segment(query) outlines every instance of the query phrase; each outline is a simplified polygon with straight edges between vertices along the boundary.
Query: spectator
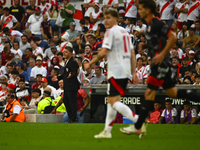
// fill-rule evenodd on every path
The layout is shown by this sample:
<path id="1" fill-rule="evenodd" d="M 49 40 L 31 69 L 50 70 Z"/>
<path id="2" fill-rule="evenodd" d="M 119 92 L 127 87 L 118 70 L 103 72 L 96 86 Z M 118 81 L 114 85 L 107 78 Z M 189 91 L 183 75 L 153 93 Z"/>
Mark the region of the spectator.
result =
<path id="1" fill-rule="evenodd" d="M 63 67 L 64 67 L 65 64 L 63 60 L 63 54 L 64 53 L 60 52 L 58 53 L 57 54 L 57 55 L 59 59 L 59 65 Z"/>
<path id="2" fill-rule="evenodd" d="M 195 28 L 191 27 L 189 29 L 189 36 L 186 37 L 183 41 L 182 49 L 183 47 L 184 49 L 187 45 L 191 46 L 191 47 L 196 49 L 197 48 L 200 41 L 200 37 L 199 37 L 195 35 L 194 36 Z"/>
<path id="3" fill-rule="evenodd" d="M 45 37 L 45 33 L 47 32 L 50 33 L 51 37 L 52 35 L 52 30 L 50 20 L 48 20 L 48 18 L 47 14 L 44 14 L 43 17 L 43 21 L 41 23 L 41 30 L 43 38 Z"/>
<path id="4" fill-rule="evenodd" d="M 6 66 L 2 66 L 0 62 L 1 67 L 0 65 L 0 75 L 5 75 L 7 73 L 7 69 Z M 8 65 L 9 65 L 9 64 L 8 63 Z"/>
<path id="5" fill-rule="evenodd" d="M 59 70 L 61 70 L 56 67 L 54 67 L 53 69 L 52 67 L 50 74 L 47 78 L 48 82 L 48 84 L 52 86 L 56 89 L 60 88 L 59 87 L 57 77 L 59 74 Z"/>
<path id="6" fill-rule="evenodd" d="M 11 89 L 15 89 L 16 85 L 17 77 L 19 74 L 20 73 L 16 70 L 14 70 L 11 72 L 11 76 L 13 77 L 9 78 L 8 84 L 8 88 Z"/>
<path id="7" fill-rule="evenodd" d="M 23 56 L 22 58 L 25 68 L 30 66 L 29 61 L 29 59 L 33 58 L 35 61 L 35 56 L 33 55 L 32 48 L 28 48 L 27 47 L 26 52 Z"/>
<path id="8" fill-rule="evenodd" d="M 190 0 L 188 6 L 189 4 L 187 17 L 188 27 L 189 27 L 193 24 L 196 17 L 199 17 L 199 13 L 200 9 L 199 5 L 199 1 L 194 0 Z"/>
<path id="9" fill-rule="evenodd" d="M 30 43 L 28 43 L 28 40 L 26 35 L 22 35 L 21 38 L 20 45 L 20 49 L 24 55 L 26 52 L 27 48 L 31 48 Z"/>
<path id="10" fill-rule="evenodd" d="M 200 85 L 200 75 L 198 73 L 195 77 L 195 81 L 197 81 L 192 85 Z"/>
<path id="11" fill-rule="evenodd" d="M 181 0 L 180 2 L 176 3 L 174 11 L 174 13 L 177 13 L 177 23 L 179 30 L 182 30 L 182 26 L 183 22 L 187 21 L 188 6 L 187 2 L 185 1 L 187 0 Z"/>
<path id="12" fill-rule="evenodd" d="M 172 104 L 171 100 L 166 100 L 165 103 L 165 107 L 166 107 L 163 111 L 161 115 L 161 117 L 159 123 L 172 124 L 176 123 L 175 122 L 175 119 L 177 115 L 177 111 L 176 109 L 172 107 Z"/>
<path id="13" fill-rule="evenodd" d="M 6 36 L 2 36 L 1 38 L 0 49 L 0 55 L 3 51 L 5 43 L 7 40 Z"/>
<path id="14" fill-rule="evenodd" d="M 90 21 L 92 24 L 92 30 L 95 31 L 96 31 L 99 23 L 101 23 L 102 18 L 100 17 L 101 13 L 102 13 L 100 8 L 99 3 L 95 3 L 94 6 L 94 11 L 90 12 Z"/>
<path id="15" fill-rule="evenodd" d="M 12 121 L 19 122 L 24 122 L 25 120 L 24 110 L 23 109 L 21 105 L 15 98 L 14 93 L 10 93 L 12 94 L 8 94 L 6 99 L 7 101 L 7 103 L 4 111 L 1 118 L 1 123 L 2 121 L 9 122 L 14 122 Z"/>
<path id="16" fill-rule="evenodd" d="M 105 11 L 107 9 L 118 9 L 119 7 L 118 0 L 112 0 L 114 1 L 107 0 L 103 0 L 103 11 Z"/>
<path id="17" fill-rule="evenodd" d="M 97 29 L 95 33 L 95 35 L 97 39 L 101 39 L 100 32 L 100 31 L 104 31 L 105 33 L 106 30 L 104 24 L 100 23 L 99 22 Z"/>
<path id="18" fill-rule="evenodd" d="M 68 46 L 69 46 L 73 48 L 72 43 L 69 42 L 69 36 L 68 32 L 64 32 L 61 36 L 62 43 L 61 44 L 60 48 L 61 50 L 59 51 L 63 52 L 63 51 L 67 45 Z"/>
<path id="19" fill-rule="evenodd" d="M 6 27 L 3 29 L 3 33 L 8 36 L 12 44 L 13 43 L 16 41 L 20 42 L 21 40 L 21 36 L 24 35 L 20 32 L 16 30 L 8 29 L 10 28 Z"/>
<path id="20" fill-rule="evenodd" d="M 31 92 L 31 96 L 32 96 L 31 100 L 29 104 L 29 106 L 37 106 L 40 100 L 41 100 L 40 95 L 41 97 L 41 90 L 37 88 L 35 90 L 34 88 Z"/>
<path id="21" fill-rule="evenodd" d="M 189 52 L 188 59 L 189 57 L 189 62 L 188 62 L 194 69 L 195 67 L 197 62 L 194 58 L 195 54 L 193 50 L 190 50 Z"/>
<path id="22" fill-rule="evenodd" d="M 35 66 L 35 59 L 33 58 L 29 58 L 29 68 L 27 70 L 28 80 L 29 82 L 31 75 L 30 77 L 31 73 L 32 68 L 36 67 Z"/>
<path id="23" fill-rule="evenodd" d="M 90 84 L 90 80 L 86 78 L 84 78 L 83 85 L 84 86 L 89 86 Z"/>
<path id="24" fill-rule="evenodd" d="M 42 41 L 39 37 L 35 37 L 34 39 L 33 37 L 33 42 L 34 40 L 36 44 L 41 48 L 42 48 L 42 49 L 44 53 L 46 49 L 50 47 L 49 46 L 47 42 L 46 41 Z M 41 54 L 43 54 L 42 52 Z"/>
<path id="25" fill-rule="evenodd" d="M 82 86 L 83 83 L 83 80 L 85 77 L 84 71 L 82 69 L 82 58 L 80 57 L 76 57 L 76 60 L 79 66 L 78 77 L 77 75 L 78 80 Z"/>
<path id="26" fill-rule="evenodd" d="M 161 105 L 159 101 L 155 101 L 154 104 L 154 109 L 150 114 L 149 118 L 148 119 L 148 123 L 158 124 L 160 120 L 161 115 L 163 110 L 161 107 Z"/>
<path id="27" fill-rule="evenodd" d="M 85 44 L 85 53 L 84 57 L 90 60 L 91 62 L 92 56 L 92 52 L 90 51 L 92 51 L 91 47 L 92 49 L 91 45 L 87 44 L 86 46 Z"/>
<path id="28" fill-rule="evenodd" d="M 22 25 L 25 19 L 25 12 L 23 7 L 21 5 L 20 7 L 19 0 L 14 0 L 14 5 L 10 7 L 10 14 L 12 14 L 17 19 L 19 23 L 18 24 L 18 30 L 21 31 L 22 29 Z"/>
<path id="29" fill-rule="evenodd" d="M 36 78 L 37 74 L 42 74 L 43 77 L 46 77 L 47 73 L 46 67 L 45 69 L 42 65 L 41 67 L 42 63 L 42 59 L 39 55 L 36 59 L 37 66 L 35 66 L 35 67 L 31 69 L 31 73 L 30 77 L 31 75 L 31 79 L 34 78 Z"/>
<path id="30" fill-rule="evenodd" d="M 75 9 L 73 5 L 69 4 L 69 0 L 63 0 L 64 7 L 59 8 L 61 9 L 61 14 L 62 18 L 66 19 L 64 20 L 61 28 L 61 33 L 65 32 L 68 28 L 69 30 L 69 26 L 72 21 L 73 23 L 73 17 L 74 11 Z"/>
<path id="31" fill-rule="evenodd" d="M 41 0 L 41 5 L 39 6 L 41 10 L 42 15 L 47 14 L 48 14 L 49 17 L 48 11 L 50 10 L 51 6 L 51 4 L 46 2 L 46 0 Z"/>
<path id="32" fill-rule="evenodd" d="M 183 79 L 183 84 L 187 84 L 188 85 L 192 84 L 192 81 L 190 76 L 185 75 Z M 189 72 L 188 69 L 187 71 Z"/>
<path id="33" fill-rule="evenodd" d="M 173 22 L 171 28 L 172 26 L 172 32 L 173 32 L 175 36 L 177 36 L 179 32 L 178 26 L 176 22 Z"/>
<path id="34" fill-rule="evenodd" d="M 10 11 L 11 10 L 7 7 L 6 7 L 3 9 L 4 13 L 1 17 L 0 25 L 2 25 L 1 29 L 4 29 L 6 27 L 14 29 L 17 28 L 17 27 L 19 23 L 17 19 L 14 17 L 16 16 L 14 16 L 9 13 Z M 15 25 L 13 24 L 16 23 Z"/>
<path id="35" fill-rule="evenodd" d="M 125 17 L 127 18 L 131 18 L 133 20 L 133 24 L 137 23 L 136 22 L 137 14 L 137 9 L 139 0 L 132 1 L 130 0 L 123 0 L 124 4 L 125 12 Z"/>
<path id="36" fill-rule="evenodd" d="M 195 28 L 196 30 L 194 34 L 198 36 L 200 36 L 200 21 L 198 20 L 199 21 L 195 21 Z"/>
<path id="37" fill-rule="evenodd" d="M 28 109 L 26 108 L 23 107 L 28 107 L 27 100 L 27 98 L 25 97 L 21 97 L 20 102 L 20 103 L 24 109 Z"/>
<path id="38" fill-rule="evenodd" d="M 54 56 L 51 60 L 51 66 L 49 70 L 48 71 L 48 75 L 47 76 L 49 76 L 49 74 L 50 74 L 52 69 L 56 67 L 56 68 L 60 70 L 60 69 L 63 67 L 59 65 L 59 58 L 56 56 Z"/>
<path id="39" fill-rule="evenodd" d="M 126 26 L 125 25 L 125 17 L 121 15 L 119 17 L 119 21 L 118 25 L 122 27 Z"/>
<path id="40" fill-rule="evenodd" d="M 50 46 L 51 47 L 45 50 L 45 55 L 50 59 L 51 59 L 57 55 L 57 47 L 55 46 L 55 42 L 51 41 Z"/>
<path id="41" fill-rule="evenodd" d="M 5 66 L 8 62 L 14 58 L 14 53 L 13 55 L 8 47 L 4 47 L 4 54 L 1 55 L 2 65 L 4 65 Z"/>
<path id="42" fill-rule="evenodd" d="M 51 102 L 53 102 L 50 96 L 51 94 L 51 90 L 52 89 L 48 88 L 46 90 L 45 88 L 43 95 L 43 99 L 40 101 L 39 101 L 37 109 L 38 114 L 43 114 L 45 109 L 45 107 L 52 105 L 51 106 L 55 105 Z"/>
<path id="43" fill-rule="evenodd" d="M 97 53 L 97 41 L 96 37 L 92 35 L 88 35 L 88 41 L 92 48 L 92 52 L 95 53 Z"/>
<path id="44" fill-rule="evenodd" d="M 65 31 L 69 34 L 69 40 L 68 38 L 69 42 L 74 43 L 76 42 L 76 38 L 79 36 L 79 32 L 76 30 L 75 29 L 76 23 L 75 22 L 71 22 L 69 27 L 71 28 Z"/>
<path id="45" fill-rule="evenodd" d="M 167 1 L 162 1 L 158 0 L 157 2 L 156 0 L 157 5 L 161 6 L 160 7 L 160 20 L 165 21 L 168 26 L 171 27 L 173 22 L 173 12 L 174 14 L 173 10 L 176 3 L 175 1 L 170 1 L 170 3 Z"/>
<path id="46" fill-rule="evenodd" d="M 99 0 L 84 0 L 83 4 L 83 8 L 85 8 L 85 12 L 84 17 L 90 18 L 88 17 L 90 17 L 90 13 L 95 10 L 93 9 L 95 8 L 93 8 L 95 3 L 99 3 Z"/>
<path id="47" fill-rule="evenodd" d="M 28 42 L 30 43 L 33 39 L 35 36 L 33 35 L 32 34 L 31 30 L 27 29 L 26 28 L 24 35 L 28 36 L 27 37 Z"/>
<path id="48" fill-rule="evenodd" d="M 146 29 L 147 27 L 144 23 L 143 25 L 143 21 L 140 19 L 137 20 L 137 24 L 136 28 L 142 29 L 140 30 L 145 32 L 143 33 L 146 33 Z"/>
<path id="49" fill-rule="evenodd" d="M 83 61 L 85 59 L 84 55 L 85 57 L 85 53 L 83 49 L 79 49 L 78 52 L 78 56 L 82 58 Z"/>
<path id="50" fill-rule="evenodd" d="M 43 77 L 40 81 L 41 82 L 41 86 L 40 91 L 41 89 L 41 94 L 42 96 L 45 88 L 50 88 L 51 90 L 51 95 L 55 100 L 58 96 L 55 88 L 49 85 L 48 86 L 48 82 L 47 79 Z"/>
<path id="51" fill-rule="evenodd" d="M 48 12 L 49 13 L 49 17 L 51 18 L 50 22 L 52 30 L 52 34 L 53 36 L 55 31 L 58 36 L 59 34 L 58 30 L 59 32 L 59 27 L 56 25 L 55 24 L 58 17 L 59 10 L 58 9 L 58 5 L 56 0 L 52 0 L 51 3 L 51 7 Z"/>
<path id="52" fill-rule="evenodd" d="M 200 62 L 198 62 L 195 67 L 195 69 L 199 75 L 200 73 Z"/>
<path id="53" fill-rule="evenodd" d="M 179 62 L 179 58 L 176 56 L 174 57 L 172 57 L 172 70 L 173 74 L 177 77 L 179 77 L 179 73 L 181 65 Z"/>
<path id="54" fill-rule="evenodd" d="M 133 29 L 135 28 L 135 24 L 134 26 L 133 21 L 131 18 L 126 18 L 126 22 L 124 23 L 126 23 L 125 27 L 124 27 L 129 34 L 132 33 L 133 33 Z"/>
<path id="55" fill-rule="evenodd" d="M 180 120 L 181 124 L 193 124 L 193 123 L 195 120 L 197 116 L 197 113 L 195 109 L 191 108 L 191 105 L 189 101 L 184 101 L 183 105 L 184 109 L 181 111 Z"/>
<path id="56" fill-rule="evenodd" d="M 63 86 L 64 86 L 62 78 L 60 81 L 58 81 L 59 88 L 57 90 L 57 95 L 61 95 L 64 91 Z"/>
<path id="57" fill-rule="evenodd" d="M 26 97 L 29 102 L 31 98 L 31 94 L 30 89 L 25 86 L 25 81 L 23 80 L 19 80 L 19 84 L 18 82 L 19 87 L 20 88 L 16 89 L 16 97 L 18 98 L 18 102 L 22 97 Z"/>
<path id="58" fill-rule="evenodd" d="M 138 57 L 140 58 L 137 58 L 137 63 L 136 72 L 138 72 L 138 71 L 142 73 L 143 76 L 145 68 L 143 65 L 143 61 L 142 57 Z"/>
<path id="59" fill-rule="evenodd" d="M 98 84 L 104 82 L 102 81 L 106 81 L 106 79 L 104 75 L 102 75 L 101 71 L 101 67 L 96 67 L 95 70 L 95 74 L 96 76 L 91 79 L 90 80 L 90 84 Z"/>
<path id="60" fill-rule="evenodd" d="M 33 55 L 37 57 L 38 54 L 43 54 L 43 52 L 42 48 L 37 46 L 36 42 L 32 40 L 30 43 L 31 49 L 32 47 Z"/>
<path id="61" fill-rule="evenodd" d="M 31 89 L 36 89 L 40 87 L 41 86 L 41 82 L 40 82 L 43 76 L 41 75 L 43 74 L 37 74 L 36 77 L 36 82 L 32 85 Z"/>
<path id="62" fill-rule="evenodd" d="M 1 84 L 0 97 L 0 102 L 7 100 L 6 99 L 7 93 L 8 87 L 7 89 L 8 83 L 6 82 L 2 82 Z"/>
<path id="63" fill-rule="evenodd" d="M 22 60 L 23 53 L 22 52 L 20 48 L 19 50 L 19 42 L 15 41 L 13 45 L 13 47 L 14 49 L 10 51 L 16 51 L 20 56 L 20 58 L 17 54 L 15 57 L 15 59 L 18 58 L 21 60 Z"/>
<path id="64" fill-rule="evenodd" d="M 181 48 L 182 46 L 182 44 L 185 37 L 189 36 L 189 30 L 188 32 L 187 22 L 183 22 L 182 25 L 182 30 L 178 33 L 177 37 L 179 41 L 180 45 Z"/>
<path id="65" fill-rule="evenodd" d="M 36 11 L 35 12 L 36 5 L 35 7 L 36 1 L 37 0 L 29 0 L 29 4 L 31 4 L 26 7 L 27 21 L 29 19 L 30 15 L 33 15 Z"/>
<path id="66" fill-rule="evenodd" d="M 34 34 L 37 38 L 38 36 L 41 40 L 42 38 L 42 34 L 40 26 L 41 28 L 41 22 L 43 21 L 43 17 L 42 16 L 40 7 L 36 7 L 35 10 L 36 10 L 35 14 L 32 14 L 29 18 L 27 22 L 27 26 L 26 29 L 29 29 L 30 24 L 31 25 L 31 29 L 30 29 L 33 35 Z"/>
<path id="67" fill-rule="evenodd" d="M 1 17 L 2 16 L 4 12 L 3 11 L 3 7 L 4 6 L 0 5 L 0 19 Z M 0 28 L 1 28 L 1 27 L 0 26 Z"/>
<path id="68" fill-rule="evenodd" d="M 191 70 L 193 67 L 190 65 L 188 63 L 189 60 L 188 57 L 184 57 L 182 63 L 183 65 L 180 69 L 179 73 L 179 77 L 184 77 L 185 71 L 187 69 Z"/>
<path id="69" fill-rule="evenodd" d="M 14 70 L 13 66 L 10 62 L 7 66 L 7 69 L 5 65 L 4 67 L 6 68 L 6 72 L 5 70 L 4 73 L 7 73 L 11 79 L 11 75 L 10 77 L 12 71 Z"/>
<path id="70" fill-rule="evenodd" d="M 22 69 L 24 69 L 24 64 L 22 62 L 18 62 L 15 66 L 16 66 L 16 69 L 19 73 L 20 74 L 24 76 L 25 77 L 25 81 L 30 81 L 28 80 L 28 76 L 27 72 L 26 72 Z"/>

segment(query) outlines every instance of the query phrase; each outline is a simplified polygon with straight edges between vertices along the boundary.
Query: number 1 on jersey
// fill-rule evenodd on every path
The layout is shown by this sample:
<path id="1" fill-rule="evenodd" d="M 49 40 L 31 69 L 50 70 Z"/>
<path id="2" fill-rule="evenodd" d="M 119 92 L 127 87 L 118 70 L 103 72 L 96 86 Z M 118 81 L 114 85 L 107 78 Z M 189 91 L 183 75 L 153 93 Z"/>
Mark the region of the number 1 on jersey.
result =
<path id="1" fill-rule="evenodd" d="M 130 37 L 128 36 L 123 36 L 124 46 L 124 50 L 126 54 L 129 50 L 130 53 Z"/>

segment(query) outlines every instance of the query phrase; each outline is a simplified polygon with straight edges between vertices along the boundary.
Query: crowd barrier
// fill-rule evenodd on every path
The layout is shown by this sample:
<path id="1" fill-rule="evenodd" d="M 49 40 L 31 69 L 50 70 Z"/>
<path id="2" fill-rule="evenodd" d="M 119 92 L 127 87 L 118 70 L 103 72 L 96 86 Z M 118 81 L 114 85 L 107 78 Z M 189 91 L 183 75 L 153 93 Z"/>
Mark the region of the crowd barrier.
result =
<path id="1" fill-rule="evenodd" d="M 106 93 L 107 89 L 107 85 L 91 85 L 89 86 L 81 86 L 81 88 L 85 90 L 91 97 L 91 102 L 88 106 L 86 110 L 85 117 L 85 121 L 86 123 L 93 122 L 93 123 L 98 122 L 102 122 L 102 124 L 105 120 L 106 111 L 107 103 L 107 97 Z M 129 106 L 132 110 L 138 114 L 139 114 L 140 106 L 141 104 L 144 100 L 144 93 L 146 89 L 146 85 L 128 85 L 127 88 L 125 96 L 121 98 L 121 102 Z M 33 110 L 27 111 L 26 112 L 26 122 L 62 122 L 63 115 L 47 114 L 38 114 L 34 113 L 37 111 Z M 165 108 L 164 104 L 165 100 L 169 99 L 165 92 L 162 88 L 159 88 L 158 92 L 157 93 L 156 100 L 161 102 L 162 107 Z M 176 87 L 179 89 L 183 89 L 192 90 L 198 94 L 200 95 L 200 85 L 177 85 Z M 179 111 L 184 108 L 182 106 L 185 99 L 177 98 L 172 100 L 173 107 L 176 107 L 178 111 Z M 194 103 L 191 99 L 191 103 L 193 107 L 199 111 L 200 109 L 200 103 Z M 1 113 L 0 116 L 1 118 Z"/>

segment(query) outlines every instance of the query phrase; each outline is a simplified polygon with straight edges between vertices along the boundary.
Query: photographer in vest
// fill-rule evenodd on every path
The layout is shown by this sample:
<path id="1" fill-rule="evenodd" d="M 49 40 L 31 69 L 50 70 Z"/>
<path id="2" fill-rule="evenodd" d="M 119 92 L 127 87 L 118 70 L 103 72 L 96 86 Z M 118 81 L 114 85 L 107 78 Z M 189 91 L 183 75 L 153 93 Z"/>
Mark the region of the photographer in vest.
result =
<path id="1" fill-rule="evenodd" d="M 8 94 L 6 99 L 7 103 L 5 108 L 2 114 L 1 122 L 24 122 L 25 120 L 24 110 L 20 103 L 15 99 L 15 95 L 12 93 L 10 94 Z"/>

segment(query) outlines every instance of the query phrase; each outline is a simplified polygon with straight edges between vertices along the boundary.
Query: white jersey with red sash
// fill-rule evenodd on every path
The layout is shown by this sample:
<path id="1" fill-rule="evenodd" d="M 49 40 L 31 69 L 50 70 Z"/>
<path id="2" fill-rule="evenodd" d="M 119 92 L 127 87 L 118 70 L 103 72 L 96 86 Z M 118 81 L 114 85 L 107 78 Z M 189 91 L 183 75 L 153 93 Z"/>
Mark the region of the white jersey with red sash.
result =
<path id="1" fill-rule="evenodd" d="M 160 19 L 163 20 L 168 20 L 173 19 L 173 17 L 171 13 L 171 11 L 172 11 L 174 6 L 175 6 L 176 3 L 175 0 L 157 0 L 157 5 L 161 6 L 160 7 L 160 17 L 161 15 Z"/>
<path id="2" fill-rule="evenodd" d="M 102 13 L 100 9 L 98 13 L 95 13 L 94 9 L 91 13 L 92 13 L 93 20 L 94 19 L 98 19 L 99 18 L 101 13 Z M 96 31 L 99 23 L 101 23 L 101 21 L 99 20 L 93 23 L 92 24 L 92 30 L 95 31 Z"/>
<path id="3" fill-rule="evenodd" d="M 103 0 L 103 6 L 106 5 L 111 5 L 114 6 L 112 5 L 118 4 L 118 0 Z M 112 7 L 108 8 L 111 9 L 115 9 Z"/>
<path id="4" fill-rule="evenodd" d="M 137 7 L 135 5 L 136 0 L 123 0 L 124 3 L 126 3 L 126 8 L 125 17 L 136 18 L 137 16 Z"/>
<path id="5" fill-rule="evenodd" d="M 90 8 L 86 8 L 85 13 L 84 17 L 85 16 L 86 17 L 90 17 L 90 13 L 95 9 L 92 7 L 88 7 Z M 95 3 L 99 3 L 99 0 L 84 0 L 84 3 L 89 4 Z"/>
<path id="6" fill-rule="evenodd" d="M 21 36 L 24 35 L 20 32 L 19 31 L 10 29 L 9 31 L 11 32 L 11 35 L 7 37 L 11 40 L 14 35 L 15 37 L 15 41 L 16 41 L 20 42 L 21 40 Z"/>
<path id="7" fill-rule="evenodd" d="M 200 3 L 200 1 L 196 1 L 194 2 L 190 1 L 189 6 L 187 17 L 187 21 L 188 20 L 194 21 L 196 17 L 199 17 Z"/>
<path id="8" fill-rule="evenodd" d="M 33 54 L 35 57 L 38 53 L 43 54 L 43 51 L 41 47 L 37 47 L 34 51 L 33 49 Z"/>
<path id="9" fill-rule="evenodd" d="M 177 21 L 182 22 L 187 21 L 187 13 L 183 13 L 179 12 L 177 15 Z M 182 3 L 180 2 L 176 4 L 175 7 L 177 7 L 179 9 L 187 9 L 188 8 L 188 4 L 186 2 Z"/>
<path id="10" fill-rule="evenodd" d="M 69 42 L 63 42 L 61 43 L 61 47 L 60 51 L 63 52 L 63 51 L 67 45 L 68 46 L 69 46 L 73 48 L 72 44 Z"/>
<path id="11" fill-rule="evenodd" d="M 50 3 L 46 3 L 44 7 L 42 4 L 39 6 L 41 9 L 42 14 L 43 16 L 46 12 L 48 14 L 49 9 L 51 8 L 51 4 Z"/>
<path id="12" fill-rule="evenodd" d="M 3 22 L 2 29 L 6 27 L 11 28 L 13 27 L 13 23 L 17 23 L 17 19 L 14 17 L 16 16 L 14 16 L 10 14 L 10 15 L 5 17 Z M 3 14 L 1 17 L 1 21 L 3 18 Z"/>

